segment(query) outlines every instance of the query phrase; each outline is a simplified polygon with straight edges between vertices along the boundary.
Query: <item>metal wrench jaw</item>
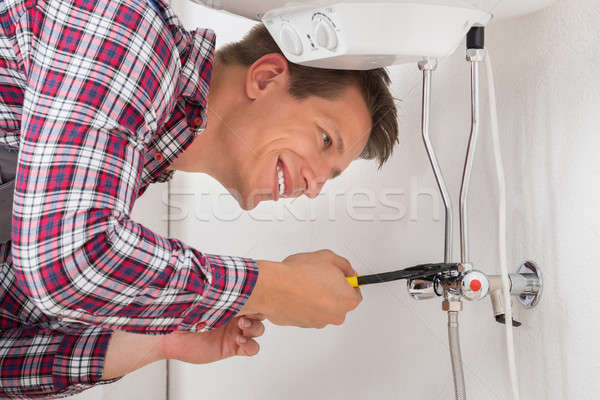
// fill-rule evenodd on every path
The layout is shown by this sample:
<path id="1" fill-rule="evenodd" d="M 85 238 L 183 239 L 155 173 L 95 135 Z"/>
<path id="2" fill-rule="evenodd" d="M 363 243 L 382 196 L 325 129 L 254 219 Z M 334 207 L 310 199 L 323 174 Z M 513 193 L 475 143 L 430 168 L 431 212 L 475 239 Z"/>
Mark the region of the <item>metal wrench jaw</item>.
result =
<path id="1" fill-rule="evenodd" d="M 407 280 L 407 289 L 409 294 L 413 299 L 418 300 L 425 300 L 433 298 L 439 296 L 438 291 L 438 282 L 435 278 L 425 279 L 420 278 L 416 279 L 411 279 Z"/>
<path id="2" fill-rule="evenodd" d="M 433 298 L 443 296 L 446 290 L 444 286 L 446 281 L 447 282 L 459 277 L 464 270 L 464 266 L 460 264 L 447 264 L 450 268 L 446 271 L 440 272 L 429 276 L 425 276 L 409 279 L 407 281 L 407 289 L 411 297 L 416 300 L 424 300 Z"/>

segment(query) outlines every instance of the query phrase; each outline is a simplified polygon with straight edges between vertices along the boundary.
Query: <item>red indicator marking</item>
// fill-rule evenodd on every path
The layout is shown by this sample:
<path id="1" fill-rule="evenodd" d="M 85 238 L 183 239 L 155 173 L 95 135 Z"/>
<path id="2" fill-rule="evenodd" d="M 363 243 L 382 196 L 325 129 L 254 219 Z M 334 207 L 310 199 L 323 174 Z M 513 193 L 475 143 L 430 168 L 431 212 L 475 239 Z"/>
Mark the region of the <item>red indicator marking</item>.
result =
<path id="1" fill-rule="evenodd" d="M 470 282 L 470 288 L 471 290 L 476 292 L 480 290 L 482 285 L 480 281 L 476 279 L 475 279 Z"/>

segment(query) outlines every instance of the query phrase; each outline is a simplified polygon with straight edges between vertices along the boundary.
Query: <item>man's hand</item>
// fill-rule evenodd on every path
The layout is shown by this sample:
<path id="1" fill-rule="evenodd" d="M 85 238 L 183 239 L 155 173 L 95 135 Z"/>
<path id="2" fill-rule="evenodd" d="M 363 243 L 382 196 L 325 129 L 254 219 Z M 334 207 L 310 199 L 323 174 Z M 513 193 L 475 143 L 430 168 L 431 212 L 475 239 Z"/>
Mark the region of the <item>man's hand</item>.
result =
<path id="1" fill-rule="evenodd" d="M 204 333 L 182 332 L 177 331 L 166 335 L 150 335 L 136 334 L 117 330 L 112 333 L 105 358 L 101 380 L 105 380 L 122 376 L 155 361 L 163 359 L 175 359 L 197 364 L 213 362 L 236 355 L 245 356 L 252 356 L 257 354 L 259 350 L 259 344 L 253 339 L 264 334 L 264 316 L 257 314 L 234 318 L 220 327 Z"/>
<path id="2" fill-rule="evenodd" d="M 253 339 L 262 335 L 266 329 L 261 321 L 266 317 L 259 314 L 252 314 L 241 317 L 236 317 L 220 327 L 204 333 L 182 332 L 174 332 L 163 337 L 162 352 L 165 358 L 178 360 L 196 364 L 208 363 L 235 356 L 255 356 L 259 351 L 259 344 Z"/>
<path id="3" fill-rule="evenodd" d="M 292 325 L 302 327 L 322 328 L 329 324 L 339 325 L 343 323 L 347 313 L 357 307 L 362 299 L 360 289 L 352 287 L 344 277 L 357 275 L 348 261 L 329 250 L 321 250 L 316 252 L 296 254 L 288 257 L 280 263 L 265 261 L 259 261 L 259 276 L 258 281 L 252 294 L 242 310 L 241 314 L 252 312 L 261 312 L 272 322 L 279 325 Z"/>

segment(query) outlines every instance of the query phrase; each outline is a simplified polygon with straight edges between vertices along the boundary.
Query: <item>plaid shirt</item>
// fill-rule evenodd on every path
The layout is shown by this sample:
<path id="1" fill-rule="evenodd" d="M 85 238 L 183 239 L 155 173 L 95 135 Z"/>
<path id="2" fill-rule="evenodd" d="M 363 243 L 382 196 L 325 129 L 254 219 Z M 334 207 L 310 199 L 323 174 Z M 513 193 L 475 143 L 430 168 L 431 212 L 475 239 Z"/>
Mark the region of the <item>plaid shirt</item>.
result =
<path id="1" fill-rule="evenodd" d="M 100 382 L 105 352 L 113 329 L 150 334 L 162 334 L 177 330 L 201 332 L 222 325 L 238 312 L 253 289 L 257 276 L 257 265 L 252 259 L 204 254 L 178 240 L 161 237 L 129 218 L 131 208 L 150 183 L 170 179 L 169 165 L 205 127 L 206 98 L 209 88 L 214 48 L 214 33 L 209 30 L 185 31 L 165 0 L 156 0 L 156 10 L 144 0 L 4 0 L 0 2 L 0 144 L 20 150 L 13 206 L 12 241 L 0 245 L 0 397 L 28 397 L 70 394 Z"/>

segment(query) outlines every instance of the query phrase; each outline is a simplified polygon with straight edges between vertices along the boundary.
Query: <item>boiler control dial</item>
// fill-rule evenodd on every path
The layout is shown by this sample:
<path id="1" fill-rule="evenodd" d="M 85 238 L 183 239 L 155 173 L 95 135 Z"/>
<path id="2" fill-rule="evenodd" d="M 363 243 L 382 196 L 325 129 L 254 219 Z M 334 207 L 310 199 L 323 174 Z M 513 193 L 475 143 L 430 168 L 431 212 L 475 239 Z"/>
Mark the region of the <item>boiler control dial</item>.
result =
<path id="1" fill-rule="evenodd" d="M 284 50 L 295 56 L 300 56 L 303 51 L 303 47 L 301 39 L 299 35 L 295 29 L 291 26 L 286 24 L 282 28 L 280 32 L 280 38 L 279 36 L 281 46 Z"/>
<path id="2" fill-rule="evenodd" d="M 336 49 L 338 44 L 338 40 L 336 32 L 334 27 L 331 22 L 327 19 L 323 18 L 323 19 L 318 20 L 315 27 L 314 34 L 316 41 L 319 46 L 327 49 L 332 51 Z"/>

